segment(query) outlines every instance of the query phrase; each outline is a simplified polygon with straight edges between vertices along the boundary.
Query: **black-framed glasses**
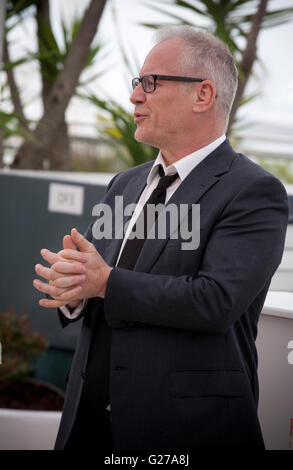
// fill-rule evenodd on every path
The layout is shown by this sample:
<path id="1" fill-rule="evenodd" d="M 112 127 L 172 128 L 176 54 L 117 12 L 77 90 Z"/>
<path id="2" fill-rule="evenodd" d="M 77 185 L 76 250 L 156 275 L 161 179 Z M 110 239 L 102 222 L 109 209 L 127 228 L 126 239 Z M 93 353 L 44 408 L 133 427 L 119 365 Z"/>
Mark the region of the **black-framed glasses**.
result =
<path id="1" fill-rule="evenodd" d="M 153 74 L 148 74 L 150 75 L 145 75 L 142 77 L 136 77 L 132 79 L 132 85 L 133 91 L 141 82 L 144 92 L 149 93 L 153 92 L 156 88 L 156 81 L 159 80 L 175 81 L 186 82 L 201 82 L 205 80 L 205 79 L 191 77 L 173 76 Z"/>

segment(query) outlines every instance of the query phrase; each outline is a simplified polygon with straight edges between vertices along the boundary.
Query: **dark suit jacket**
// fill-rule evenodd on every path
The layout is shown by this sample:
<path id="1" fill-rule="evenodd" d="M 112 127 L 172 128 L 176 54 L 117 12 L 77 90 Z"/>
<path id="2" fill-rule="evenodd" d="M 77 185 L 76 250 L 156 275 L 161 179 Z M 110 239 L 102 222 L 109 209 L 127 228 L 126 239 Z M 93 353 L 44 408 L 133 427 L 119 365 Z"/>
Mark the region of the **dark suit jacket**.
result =
<path id="1" fill-rule="evenodd" d="M 72 428 L 82 390 L 93 320 L 105 315 L 106 322 L 112 328 L 110 370 L 111 421 L 114 444 L 119 449 L 146 450 L 156 449 L 263 448 L 263 441 L 257 415 L 258 392 L 256 339 L 257 323 L 272 277 L 282 258 L 288 215 L 287 195 L 280 181 L 241 154 L 235 153 L 227 140 L 190 172 L 168 203 L 200 204 L 200 246 L 194 251 L 181 251 L 181 239 L 147 240 L 133 271 L 117 267 L 113 269 L 108 282 L 105 299 L 91 299 L 83 313 L 83 323 L 70 374 L 62 420 L 55 448 L 63 448 Z M 115 195 L 123 195 L 125 204 L 137 201 L 145 184 L 152 162 L 131 169 L 116 176 L 109 186 L 103 201 L 113 206 Z M 122 240 L 94 240 L 90 228 L 87 235 L 110 266 L 115 265 Z"/>

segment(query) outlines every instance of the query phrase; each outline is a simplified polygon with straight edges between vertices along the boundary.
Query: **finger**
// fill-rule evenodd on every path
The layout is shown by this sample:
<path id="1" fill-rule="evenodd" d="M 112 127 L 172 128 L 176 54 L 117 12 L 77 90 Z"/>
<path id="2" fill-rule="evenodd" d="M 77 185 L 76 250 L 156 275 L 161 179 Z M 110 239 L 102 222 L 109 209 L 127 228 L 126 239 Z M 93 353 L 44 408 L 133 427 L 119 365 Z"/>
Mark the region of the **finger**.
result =
<path id="1" fill-rule="evenodd" d="M 76 262 L 61 261 L 57 261 L 59 262 L 54 263 L 51 268 L 55 271 L 60 274 L 85 274 L 86 270 L 84 264 Z"/>
<path id="2" fill-rule="evenodd" d="M 82 252 L 92 251 L 93 249 L 93 245 L 81 234 L 76 230 L 78 229 L 73 228 L 71 231 L 71 235 L 72 239 L 76 244 L 81 251 Z"/>
<path id="3" fill-rule="evenodd" d="M 58 288 L 67 288 L 72 287 L 78 284 L 84 283 L 86 279 L 86 275 L 76 275 L 74 276 L 63 276 L 56 279 L 56 280 L 51 282 L 51 286 L 52 285 Z"/>
<path id="4" fill-rule="evenodd" d="M 47 308 L 56 308 L 61 307 L 67 304 L 63 301 L 55 301 L 57 300 L 42 298 L 44 299 L 40 299 L 39 304 L 41 306 Z"/>
<path id="5" fill-rule="evenodd" d="M 74 301 L 81 298 L 81 294 L 83 289 L 81 285 L 79 285 L 72 288 L 67 289 L 63 290 L 63 294 L 62 294 L 54 299 L 60 301 L 65 301 L 66 304 L 70 302 L 70 301 Z"/>
<path id="6" fill-rule="evenodd" d="M 34 287 L 40 292 L 48 294 L 56 300 L 63 301 L 63 300 L 67 301 L 73 297 L 76 296 L 81 293 L 82 289 L 83 288 L 79 285 L 75 287 L 68 289 L 62 289 L 54 287 L 52 284 L 44 283 L 38 279 L 35 279 L 33 282 Z"/>
<path id="7" fill-rule="evenodd" d="M 49 294 L 51 296 L 55 298 L 64 293 L 64 289 L 59 289 L 53 286 L 49 283 L 42 282 L 42 281 L 38 279 L 34 279 L 33 284 L 35 288 L 39 291 L 43 293 Z"/>
<path id="8" fill-rule="evenodd" d="M 55 280 L 58 276 L 57 272 L 51 269 L 40 264 L 36 264 L 38 265 L 35 265 L 35 270 L 38 275 L 48 280 Z"/>
<path id="9" fill-rule="evenodd" d="M 62 250 L 57 254 L 63 258 L 70 260 L 78 261 L 82 263 L 88 262 L 87 261 L 87 256 L 79 251 L 70 249 L 66 249 Z"/>
<path id="10" fill-rule="evenodd" d="M 59 258 L 57 254 L 50 251 L 51 250 L 46 249 L 42 249 L 41 252 L 42 257 L 51 264 L 55 263 Z"/>
<path id="11" fill-rule="evenodd" d="M 65 235 L 63 239 L 63 248 L 66 249 L 77 250 L 76 246 L 75 245 L 72 240 L 72 239 L 70 235 Z"/>

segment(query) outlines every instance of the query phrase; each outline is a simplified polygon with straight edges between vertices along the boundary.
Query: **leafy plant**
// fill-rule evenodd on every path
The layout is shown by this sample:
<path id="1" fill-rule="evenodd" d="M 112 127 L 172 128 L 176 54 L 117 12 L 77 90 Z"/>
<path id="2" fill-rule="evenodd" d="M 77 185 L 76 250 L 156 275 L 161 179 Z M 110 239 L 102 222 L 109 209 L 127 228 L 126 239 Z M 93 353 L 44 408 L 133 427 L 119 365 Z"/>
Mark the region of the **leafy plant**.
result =
<path id="1" fill-rule="evenodd" d="M 62 18 L 61 23 L 62 35 L 61 40 L 63 47 L 59 46 L 50 23 L 40 20 L 39 19 L 40 30 L 42 33 L 39 38 L 39 54 L 35 54 L 32 58 L 37 58 L 41 64 L 43 77 L 53 84 L 57 80 L 59 73 L 62 69 L 76 37 L 82 21 L 82 18 L 74 17 L 69 27 L 68 28 Z M 102 46 L 99 43 L 98 45 L 90 47 L 87 59 L 84 65 L 83 71 L 92 66 L 97 55 L 100 51 Z M 87 82 L 96 78 L 103 73 L 99 72 L 92 77 Z"/>
<path id="2" fill-rule="evenodd" d="M 4 41 L 4 69 L 6 73 L 10 91 L 10 97 L 13 107 L 13 113 L 20 117 L 20 124 L 26 128 L 27 122 L 24 105 L 21 100 L 19 88 L 14 77 L 15 68 L 20 65 L 31 60 L 38 61 L 42 88 L 42 97 L 44 113 L 40 120 L 36 123 L 34 129 L 27 126 L 26 130 L 30 132 L 33 138 L 29 139 L 24 139 L 18 150 L 12 165 L 15 168 L 30 168 L 41 169 L 45 163 L 49 163 L 50 169 L 72 170 L 68 131 L 65 113 L 70 100 L 78 86 L 82 86 L 97 77 L 100 73 L 93 75 L 83 82 L 79 79 L 82 71 L 91 67 L 101 49 L 100 45 L 91 45 L 105 5 L 107 0 L 91 0 L 82 18 L 75 18 L 69 27 L 65 26 L 65 22 L 60 19 L 61 31 L 61 41 L 57 40 L 57 35 L 54 34 L 50 12 L 51 5 L 49 0 L 11 0 L 6 3 L 6 27 Z M 35 17 L 36 23 L 36 36 L 38 48 L 36 53 L 28 52 L 16 62 L 12 63 L 10 59 L 10 49 L 9 32 L 27 16 Z M 49 144 L 54 138 L 54 146 Z"/>
<path id="3" fill-rule="evenodd" d="M 30 375 L 33 370 L 32 364 L 32 360 L 45 352 L 48 346 L 48 342 L 46 338 L 38 333 L 33 331 L 28 315 L 18 315 L 12 311 L 9 312 L 0 313 L 0 340 L 2 347 L 2 363 L 0 366 L 0 379 L 1 383 L 21 380 Z"/>
<path id="4" fill-rule="evenodd" d="M 27 139 L 31 139 L 31 134 L 25 129 L 23 128 L 19 122 L 19 116 L 15 113 L 8 113 L 1 111 L 0 112 L 0 129 L 3 133 L 3 137 L 6 138 L 13 136 L 21 136 Z"/>
<path id="5" fill-rule="evenodd" d="M 209 21 L 212 32 L 229 46 L 230 50 L 234 55 L 238 53 L 241 55 L 242 51 L 238 39 L 239 37 L 246 38 L 249 29 L 254 16 L 257 5 L 256 0 L 221 0 L 217 1 L 209 0 L 165 0 L 159 4 L 154 0 L 145 1 L 146 6 L 166 15 L 171 20 L 165 24 L 177 23 L 195 26 L 199 16 Z M 277 8 L 277 1 L 271 3 L 275 8 L 270 11 L 266 11 L 262 26 L 264 28 L 270 28 L 287 22 L 292 19 L 293 8 Z M 164 24 L 144 23 L 144 26 L 155 28 L 164 26 Z M 177 6 L 176 13 L 172 13 L 170 6 Z M 186 19 L 187 13 L 190 20 Z"/>

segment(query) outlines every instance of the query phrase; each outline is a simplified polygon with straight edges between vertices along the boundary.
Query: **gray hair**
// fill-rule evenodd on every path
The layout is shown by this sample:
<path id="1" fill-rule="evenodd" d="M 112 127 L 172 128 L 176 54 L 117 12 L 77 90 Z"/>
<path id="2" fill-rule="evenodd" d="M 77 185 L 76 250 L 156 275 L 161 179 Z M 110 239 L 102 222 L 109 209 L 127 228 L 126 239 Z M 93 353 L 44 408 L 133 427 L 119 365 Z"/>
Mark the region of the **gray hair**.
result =
<path id="1" fill-rule="evenodd" d="M 155 43 L 157 44 L 171 38 L 180 38 L 184 41 L 183 52 L 180 65 L 183 69 L 184 73 L 196 73 L 195 77 L 210 79 L 215 85 L 217 93 L 217 97 L 215 104 L 227 122 L 235 96 L 238 82 L 238 73 L 234 59 L 227 45 L 209 32 L 198 30 L 190 26 L 172 26 L 159 29 L 156 33 L 155 38 Z"/>

